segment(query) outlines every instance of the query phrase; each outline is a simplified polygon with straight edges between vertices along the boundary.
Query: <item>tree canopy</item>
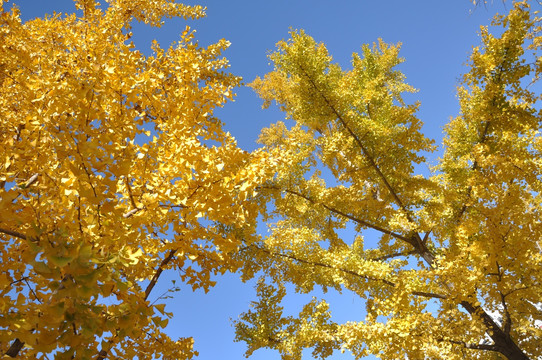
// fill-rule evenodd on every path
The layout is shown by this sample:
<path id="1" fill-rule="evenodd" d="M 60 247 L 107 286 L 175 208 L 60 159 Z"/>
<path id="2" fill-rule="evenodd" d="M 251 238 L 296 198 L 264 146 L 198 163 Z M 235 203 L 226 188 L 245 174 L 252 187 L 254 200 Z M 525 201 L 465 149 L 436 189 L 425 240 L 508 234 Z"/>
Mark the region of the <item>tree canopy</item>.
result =
<path id="1" fill-rule="evenodd" d="M 481 46 L 474 48 L 458 91 L 461 112 L 446 125 L 442 156 L 430 172 L 420 169 L 437 147 L 422 131 L 418 102 L 409 103 L 415 91 L 400 70 L 400 44 L 377 43 L 363 46 L 346 71 L 334 62 L 326 47 L 301 30 L 293 32 L 270 57 L 275 70 L 250 84 L 268 106 L 276 102 L 293 125 L 281 121 L 261 131 L 260 148 L 250 153 L 241 149 L 213 112 L 231 100 L 242 79 L 228 72 L 228 62 L 222 54 L 229 44 L 225 39 L 205 47 L 198 44 L 193 30 L 187 26 L 176 43 L 166 49 L 154 42 L 151 55 L 142 54 L 131 42 L 134 21 L 158 27 L 168 18 L 199 19 L 205 15 L 204 8 L 160 0 L 75 0 L 76 14 L 57 14 L 23 22 L 16 7 L 8 8 L 4 0 L 0 4 L 0 347 L 3 357 L 40 359 L 189 359 L 197 355 L 192 338 L 170 338 L 164 330 L 173 314 L 155 288 L 165 271 L 177 271 L 179 284 L 207 292 L 215 283 L 215 275 L 239 271 L 244 280 L 257 278 L 257 301 L 235 322 L 236 340 L 247 342 L 247 357 L 260 348 L 276 349 L 284 359 L 300 359 L 304 349 L 312 348 L 314 357 L 328 358 L 336 351 L 350 351 L 356 359 L 372 354 L 385 359 L 536 359 L 542 357 L 542 220 L 542 113 L 539 77 L 542 73 L 540 20 L 527 1 L 515 1 L 508 14 L 496 17 L 491 27 L 481 28 Z M 354 294 L 363 300 L 367 311 L 363 321 L 336 322 L 325 299 L 312 299 L 297 316 L 284 315 L 282 301 L 293 291 L 310 294 L 316 288 Z M 269 224 L 268 236 L 256 233 L 259 220 Z"/>
<path id="2" fill-rule="evenodd" d="M 279 167 L 273 179 L 260 186 L 262 201 L 268 203 L 267 219 L 272 234 L 240 253 L 246 278 L 265 274 L 256 287 L 259 299 L 236 323 L 237 340 L 248 342 L 247 355 L 262 347 L 277 349 L 284 359 L 300 359 L 303 348 L 313 348 L 313 356 L 326 359 L 335 350 L 349 350 L 357 358 L 373 354 L 385 359 L 476 359 L 480 358 L 535 359 L 542 356 L 542 312 L 538 304 L 542 298 L 541 147 L 541 119 L 539 81 L 542 65 L 540 61 L 540 21 L 526 2 L 516 2 L 508 15 L 494 18 L 495 36 L 484 26 L 481 31 L 482 45 L 474 49 L 458 92 L 462 112 L 445 127 L 444 153 L 429 175 L 419 171 L 427 153 L 434 151 L 434 144 L 421 133 L 421 121 L 415 116 L 419 103 L 407 104 L 403 95 L 414 91 L 397 67 L 403 61 L 398 54 L 400 46 L 379 42 L 352 55 L 352 70 L 344 70 L 333 61 L 325 46 L 302 31 L 292 31 L 290 40 L 278 42 L 278 50 L 270 56 L 275 70 L 251 84 L 268 106 L 275 101 L 295 124 L 289 128 L 281 121 L 262 131 L 260 141 L 265 149 L 280 150 Z M 285 316 L 280 302 L 286 295 L 285 284 L 292 284 L 297 292 L 308 293 L 316 287 L 353 293 L 366 300 L 366 319 L 336 324 L 325 300 L 313 300 L 296 316 Z M 367 247 L 366 234 L 380 233 L 378 244 Z M 345 239 L 341 229 L 353 224 L 357 234 Z"/>
<path id="3" fill-rule="evenodd" d="M 225 39 L 207 47 L 198 47 L 192 30 L 187 27 L 176 44 L 165 50 L 155 43 L 152 56 L 145 56 L 129 42 L 133 20 L 159 27 L 166 17 L 199 18 L 205 14 L 201 6 L 187 6 L 166 0 L 138 1 L 111 0 L 104 9 L 95 0 L 78 0 L 78 14 L 55 15 L 22 23 L 17 8 L 0 8 L 0 242 L 0 348 L 3 354 L 18 358 L 95 359 L 115 358 L 130 359 L 181 359 L 193 357 L 192 338 L 171 339 L 162 331 L 171 316 L 153 290 L 164 269 L 175 269 L 183 283 L 206 290 L 214 284 L 210 275 L 235 270 L 240 264 L 230 256 L 240 243 L 240 230 L 245 241 L 253 235 L 255 204 L 250 203 L 255 180 L 264 169 L 257 153 L 249 154 L 239 148 L 212 111 L 231 99 L 240 79 L 225 71 L 229 63 L 220 55 L 229 44 Z"/>

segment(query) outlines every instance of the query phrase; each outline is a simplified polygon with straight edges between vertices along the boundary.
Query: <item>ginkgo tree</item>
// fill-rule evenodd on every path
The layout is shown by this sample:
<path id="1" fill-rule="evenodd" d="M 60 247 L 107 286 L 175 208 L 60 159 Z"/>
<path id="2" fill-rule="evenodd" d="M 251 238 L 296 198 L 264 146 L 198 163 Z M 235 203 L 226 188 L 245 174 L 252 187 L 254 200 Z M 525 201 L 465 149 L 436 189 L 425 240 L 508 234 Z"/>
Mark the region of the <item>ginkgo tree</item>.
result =
<path id="1" fill-rule="evenodd" d="M 444 150 L 431 176 L 416 174 L 426 154 L 435 150 L 434 144 L 421 133 L 422 123 L 416 116 L 418 103 L 407 104 L 404 95 L 414 91 L 399 70 L 399 46 L 380 42 L 353 55 L 351 71 L 334 64 L 325 46 L 302 31 L 292 31 L 290 40 L 278 42 L 278 50 L 270 56 L 275 70 L 251 84 L 264 101 L 264 107 L 275 101 L 295 124 L 288 128 L 282 121 L 262 131 L 260 141 L 265 149 L 281 152 L 275 177 L 260 187 L 260 202 L 269 204 L 266 217 L 270 224 L 270 235 L 258 243 L 247 244 L 239 254 L 244 263 L 244 278 L 265 274 L 256 287 L 259 298 L 235 323 L 237 340 L 248 343 L 247 356 L 264 347 L 278 350 L 284 359 L 300 359 L 304 348 L 313 348 L 313 355 L 324 359 L 337 350 L 349 350 L 357 359 L 372 354 L 384 359 L 540 359 L 542 355 L 542 313 L 539 303 L 542 298 L 542 120 L 539 78 L 542 72 L 540 20 L 526 1 L 515 2 L 507 16 L 497 16 L 492 24 L 499 35 L 492 35 L 489 27 L 481 27 L 481 45 L 474 48 L 458 93 L 461 111 L 445 128 Z M 298 316 L 286 316 L 281 302 L 289 289 L 308 294 L 316 287 L 354 293 L 366 302 L 366 319 L 337 324 L 326 301 L 316 299 L 305 305 Z M 365 240 L 379 232 L 379 242 Z M 354 227 L 354 232 L 341 230 Z"/>
<path id="2" fill-rule="evenodd" d="M 264 157 L 257 152 L 251 155 L 239 149 L 231 135 L 223 130 L 221 122 L 213 116 L 213 110 L 230 100 L 240 79 L 226 72 L 227 62 L 220 53 L 229 45 L 225 39 L 204 48 L 195 43 L 193 31 L 187 26 L 177 43 L 166 49 L 154 43 L 151 56 L 144 55 L 131 44 L 131 22 L 136 21 L 159 27 L 165 18 L 199 18 L 205 15 L 203 7 L 181 5 L 169 0 L 110 0 L 102 6 L 95 0 L 76 0 L 77 14 L 55 14 L 22 23 L 18 9 L 3 1 L 0 10 L 0 354 L 8 357 L 34 359 L 186 359 L 195 355 L 191 338 L 171 339 L 163 330 L 171 316 L 153 290 L 164 270 L 175 270 L 186 287 L 206 290 L 214 284 L 210 276 L 237 269 L 239 262 L 231 257 L 241 238 L 250 238 L 253 230 L 256 206 L 251 201 L 254 185 L 267 169 L 263 165 Z"/>

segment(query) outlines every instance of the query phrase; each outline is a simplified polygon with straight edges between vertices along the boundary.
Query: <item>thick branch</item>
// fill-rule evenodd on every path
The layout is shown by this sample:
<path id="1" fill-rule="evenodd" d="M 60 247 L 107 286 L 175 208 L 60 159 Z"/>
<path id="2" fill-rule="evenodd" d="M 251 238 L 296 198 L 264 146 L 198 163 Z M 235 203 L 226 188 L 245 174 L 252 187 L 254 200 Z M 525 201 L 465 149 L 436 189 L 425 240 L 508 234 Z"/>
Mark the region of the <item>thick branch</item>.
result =
<path id="1" fill-rule="evenodd" d="M 21 342 L 17 337 L 13 342 L 8 350 L 6 351 L 5 355 L 9 356 L 13 358 L 17 357 L 18 354 L 23 347 L 24 346 L 24 342 Z"/>
<path id="2" fill-rule="evenodd" d="M 460 303 L 468 312 L 472 316 L 479 316 L 488 330 L 488 334 L 494 343 L 495 350 L 506 356 L 509 360 L 529 360 L 528 356 L 524 353 L 514 341 L 509 334 L 506 334 L 489 314 L 481 307 L 472 305 L 470 302 L 464 301 Z"/>
<path id="3" fill-rule="evenodd" d="M 510 335 L 512 324 L 510 313 L 509 313 L 506 301 L 505 296 L 502 292 L 499 291 L 499 292 L 501 299 L 501 303 L 503 307 L 503 321 L 504 333 L 508 335 Z"/>
<path id="4" fill-rule="evenodd" d="M 26 235 L 23 234 L 16 231 L 11 230 L 7 229 L 0 228 L 0 233 L 3 233 L 10 236 L 16 237 L 23 240 L 27 240 L 27 239 Z"/>
<path id="5" fill-rule="evenodd" d="M 145 298 L 143 299 L 147 300 L 152 290 L 156 284 L 158 280 L 164 269 L 167 265 L 174 257 L 177 250 L 173 248 L 168 254 L 162 261 L 155 273 L 153 277 L 147 287 L 145 291 Z"/>

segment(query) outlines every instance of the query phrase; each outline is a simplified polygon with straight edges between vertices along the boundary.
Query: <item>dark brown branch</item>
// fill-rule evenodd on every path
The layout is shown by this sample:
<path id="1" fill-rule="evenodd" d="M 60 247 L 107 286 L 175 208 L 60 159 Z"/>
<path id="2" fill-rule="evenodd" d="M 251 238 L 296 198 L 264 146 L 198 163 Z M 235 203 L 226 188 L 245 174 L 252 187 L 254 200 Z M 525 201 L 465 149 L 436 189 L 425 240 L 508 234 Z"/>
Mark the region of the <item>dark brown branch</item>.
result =
<path id="1" fill-rule="evenodd" d="M 506 302 L 505 296 L 503 293 L 499 291 L 502 307 L 503 305 L 503 330 L 505 334 L 510 335 L 510 333 L 512 325 L 511 318 Z"/>
<path id="2" fill-rule="evenodd" d="M 21 342 L 17 337 L 13 342 L 8 350 L 6 351 L 5 355 L 9 356 L 13 358 L 17 357 L 18 354 L 23 347 L 24 346 L 24 342 Z"/>
<path id="3" fill-rule="evenodd" d="M 38 297 L 36 293 L 28 281 L 28 278 L 26 277 L 25 276 L 24 281 L 31 292 L 36 300 L 40 303 L 42 303 L 42 302 Z"/>
<path id="4" fill-rule="evenodd" d="M 174 249 L 169 251 L 168 255 L 163 259 L 156 271 L 147 287 L 146 287 L 144 300 L 147 300 L 156 284 L 164 269 L 174 257 L 177 250 Z M 109 340 L 108 344 L 110 345 L 109 350 L 101 349 L 96 360 L 104 360 L 107 356 L 110 350 L 113 345 L 113 340 Z"/>
<path id="5" fill-rule="evenodd" d="M 494 342 L 495 351 L 499 352 L 511 360 L 530 360 L 527 356 L 519 347 L 509 334 L 506 334 L 489 314 L 479 306 L 475 306 L 467 301 L 463 301 L 459 304 L 468 311 L 471 316 L 480 318 L 488 330 L 487 334 Z"/>
<path id="6" fill-rule="evenodd" d="M 0 233 L 3 233 L 7 235 L 19 238 L 23 240 L 27 240 L 27 236 L 23 234 L 16 231 L 11 230 L 7 229 L 0 228 Z"/>
<path id="7" fill-rule="evenodd" d="M 155 273 L 153 277 L 147 287 L 145 291 L 145 295 L 144 299 L 147 300 L 152 290 L 156 284 L 158 280 L 164 269 L 167 265 L 174 257 L 177 250 L 176 249 L 172 249 L 168 254 L 162 261 Z"/>

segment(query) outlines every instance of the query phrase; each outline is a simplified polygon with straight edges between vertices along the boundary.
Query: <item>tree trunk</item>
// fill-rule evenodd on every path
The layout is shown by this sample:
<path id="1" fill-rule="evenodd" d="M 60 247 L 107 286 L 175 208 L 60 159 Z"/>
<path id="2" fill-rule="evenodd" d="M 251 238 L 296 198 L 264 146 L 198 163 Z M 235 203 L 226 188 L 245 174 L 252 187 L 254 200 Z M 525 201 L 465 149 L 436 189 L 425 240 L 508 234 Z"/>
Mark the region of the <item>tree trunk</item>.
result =
<path id="1" fill-rule="evenodd" d="M 508 360 L 530 360 L 529 358 L 519 347 L 513 340 L 510 335 L 504 332 L 498 324 L 494 321 L 492 317 L 479 306 L 473 306 L 470 302 L 464 301 L 460 304 L 473 316 L 479 316 L 488 328 L 488 334 L 494 342 L 495 351 L 496 351 L 504 355 Z"/>

